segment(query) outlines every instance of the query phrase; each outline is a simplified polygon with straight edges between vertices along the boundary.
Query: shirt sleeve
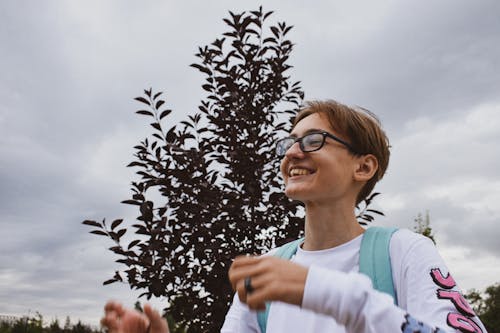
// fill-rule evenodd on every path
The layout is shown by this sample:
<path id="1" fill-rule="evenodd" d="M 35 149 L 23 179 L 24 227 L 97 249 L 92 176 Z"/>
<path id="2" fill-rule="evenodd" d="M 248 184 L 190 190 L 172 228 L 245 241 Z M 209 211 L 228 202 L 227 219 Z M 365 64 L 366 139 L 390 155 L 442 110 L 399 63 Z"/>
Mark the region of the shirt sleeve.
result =
<path id="1" fill-rule="evenodd" d="M 261 333 L 258 323 L 257 316 L 257 312 L 250 310 L 248 306 L 240 301 L 237 293 L 235 293 L 232 304 L 226 315 L 225 320 L 220 332 L 223 333 Z M 277 248 L 275 248 L 261 256 L 271 256 L 276 252 Z"/>
<path id="2" fill-rule="evenodd" d="M 400 236 L 395 247 L 391 245 L 391 252 L 400 251 L 393 266 L 396 287 L 400 306 L 394 305 L 391 297 L 374 289 L 369 278 L 359 273 L 345 273 L 314 266 L 310 266 L 305 287 L 302 307 L 320 313 L 331 316 L 339 323 L 345 326 L 347 332 L 401 332 L 405 333 L 426 332 L 487 332 L 463 297 L 432 242 L 421 236 L 416 236 L 408 230 L 409 234 Z"/>
<path id="3" fill-rule="evenodd" d="M 226 315 L 225 320 L 220 332 L 223 333 L 260 333 L 260 329 L 259 329 L 255 311 L 250 311 L 247 305 L 241 302 L 237 294 L 235 294 L 233 300 L 231 307 Z"/>

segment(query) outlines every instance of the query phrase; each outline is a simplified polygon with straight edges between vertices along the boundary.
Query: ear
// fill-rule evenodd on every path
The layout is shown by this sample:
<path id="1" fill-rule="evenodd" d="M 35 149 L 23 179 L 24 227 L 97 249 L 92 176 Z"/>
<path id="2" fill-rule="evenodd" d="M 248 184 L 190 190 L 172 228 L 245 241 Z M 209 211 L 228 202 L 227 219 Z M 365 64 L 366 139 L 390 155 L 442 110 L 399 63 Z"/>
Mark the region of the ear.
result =
<path id="1" fill-rule="evenodd" d="M 357 158 L 357 162 L 355 165 L 354 176 L 354 180 L 362 182 L 366 182 L 372 178 L 375 174 L 378 168 L 378 161 L 375 156 L 371 154 L 366 154 L 368 155 L 363 155 Z"/>

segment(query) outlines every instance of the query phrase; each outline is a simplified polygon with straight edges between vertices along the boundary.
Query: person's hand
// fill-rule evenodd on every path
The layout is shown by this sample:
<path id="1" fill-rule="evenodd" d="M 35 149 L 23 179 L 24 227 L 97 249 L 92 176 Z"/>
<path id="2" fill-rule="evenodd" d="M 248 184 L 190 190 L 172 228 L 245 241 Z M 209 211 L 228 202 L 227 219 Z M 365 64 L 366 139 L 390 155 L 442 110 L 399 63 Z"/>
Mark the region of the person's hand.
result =
<path id="1" fill-rule="evenodd" d="M 238 294 L 240 300 L 248 305 L 250 309 L 259 310 L 265 309 L 265 301 L 280 301 L 301 306 L 308 269 L 292 262 L 271 256 L 262 257 L 240 256 L 234 260 L 229 270 L 229 278 L 233 288 Z M 251 291 L 248 293 L 248 278 L 250 278 Z M 245 287 L 245 280 L 247 280 L 247 287 Z"/>
<path id="2" fill-rule="evenodd" d="M 101 320 L 101 325 L 107 328 L 109 333 L 169 333 L 168 325 L 165 319 L 161 317 L 162 316 L 147 303 L 144 307 L 144 314 L 136 310 L 124 308 L 119 302 L 109 301 L 104 308 L 105 312 L 104 316 Z"/>

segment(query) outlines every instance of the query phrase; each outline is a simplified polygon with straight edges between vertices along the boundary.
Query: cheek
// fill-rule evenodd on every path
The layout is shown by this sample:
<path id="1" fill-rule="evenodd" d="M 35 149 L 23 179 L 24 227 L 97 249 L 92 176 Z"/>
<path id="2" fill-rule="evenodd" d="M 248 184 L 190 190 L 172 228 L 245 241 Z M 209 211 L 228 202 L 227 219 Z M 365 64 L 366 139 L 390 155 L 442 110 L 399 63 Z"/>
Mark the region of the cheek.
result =
<path id="1" fill-rule="evenodd" d="M 280 171 L 283 179 L 286 181 L 286 167 L 287 169 L 285 158 L 283 158 L 280 165 Z"/>

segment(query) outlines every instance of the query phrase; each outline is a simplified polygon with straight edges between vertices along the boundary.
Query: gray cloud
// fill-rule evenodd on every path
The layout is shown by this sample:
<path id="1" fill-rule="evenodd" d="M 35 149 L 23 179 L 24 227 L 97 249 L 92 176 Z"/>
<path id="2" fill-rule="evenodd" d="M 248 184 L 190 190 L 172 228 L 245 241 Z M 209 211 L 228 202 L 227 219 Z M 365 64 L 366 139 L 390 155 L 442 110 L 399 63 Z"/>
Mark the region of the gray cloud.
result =
<path id="1" fill-rule="evenodd" d="M 445 118 L 487 100 L 498 101 L 497 88 L 500 84 L 500 75 L 497 70 L 500 58 L 499 25 L 495 13 L 500 11 L 499 5 L 491 1 L 476 3 L 445 1 L 430 5 L 423 3 L 377 3 L 377 9 L 370 6 L 357 6 L 343 11 L 333 7 L 328 15 L 318 15 L 324 8 L 309 9 L 310 18 L 315 20 L 316 33 L 303 37 L 300 32 L 295 32 L 301 37 L 296 55 L 301 66 L 297 68 L 299 77 L 303 77 L 308 97 L 330 98 L 334 96 L 350 104 L 359 104 L 373 110 L 382 117 L 387 127 L 396 132 L 401 122 L 407 119 L 427 114 L 438 114 Z M 310 33 L 313 28 L 308 26 L 303 34 Z"/>
<path id="2" fill-rule="evenodd" d="M 100 286 L 118 267 L 105 240 L 86 233 L 90 230 L 79 223 L 84 219 L 119 218 L 133 219 L 137 212 L 119 202 L 128 197 L 133 171 L 125 168 L 133 153 L 132 147 L 149 133 L 146 122 L 132 112 L 139 106 L 131 99 L 149 87 L 166 91 L 167 102 L 174 111 L 173 124 L 195 110 L 202 96 L 202 76 L 189 67 L 198 46 L 211 42 L 225 30 L 222 20 L 230 9 L 236 12 L 256 9 L 258 4 L 223 1 L 207 5 L 192 2 L 154 1 L 148 3 L 87 1 L 83 3 L 47 1 L 43 3 L 23 0 L 0 3 L 1 42 L 0 65 L 0 217 L 3 239 L 0 245 L 0 312 L 23 314 L 37 310 L 48 316 L 80 318 L 96 324 L 105 300 L 115 297 L 131 304 L 139 294 L 123 286 Z M 500 179 L 496 171 L 499 160 L 497 145 L 500 140 L 499 97 L 500 24 L 497 20 L 500 6 L 496 1 L 449 1 L 429 5 L 418 1 L 396 3 L 391 1 L 372 3 L 332 2 L 314 6 L 300 1 L 275 2 L 264 10 L 276 10 L 272 20 L 284 20 L 295 26 L 290 35 L 296 46 L 292 59 L 294 78 L 303 82 L 307 98 L 332 98 L 369 108 L 381 116 L 393 144 L 392 159 L 388 174 L 379 187 L 382 194 L 377 203 L 387 214 L 376 222 L 411 227 L 417 213 L 429 210 L 440 248 L 455 273 L 467 288 L 493 283 L 499 258 L 498 231 L 499 211 L 497 207 Z M 474 276 L 469 269 L 480 256 L 482 266 L 492 268 Z"/>

